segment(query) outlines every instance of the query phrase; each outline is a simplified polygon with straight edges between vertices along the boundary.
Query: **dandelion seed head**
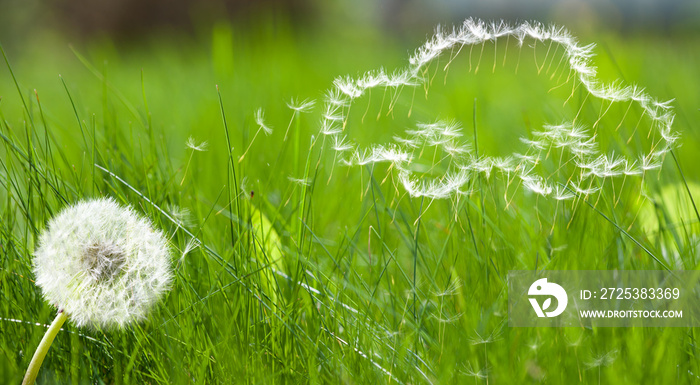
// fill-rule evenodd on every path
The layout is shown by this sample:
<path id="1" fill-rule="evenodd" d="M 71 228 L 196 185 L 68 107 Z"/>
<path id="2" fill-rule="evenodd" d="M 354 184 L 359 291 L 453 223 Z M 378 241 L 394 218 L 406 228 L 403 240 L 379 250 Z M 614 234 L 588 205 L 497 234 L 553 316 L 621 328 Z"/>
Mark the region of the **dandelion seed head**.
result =
<path id="1" fill-rule="evenodd" d="M 33 269 L 37 284 L 41 289 L 45 299 L 66 312 L 77 326 L 88 326 L 108 328 L 122 327 L 132 322 L 143 320 L 148 312 L 169 288 L 172 280 L 171 257 L 167 241 L 162 232 L 154 229 L 149 221 L 129 208 L 122 207 L 113 200 L 105 198 L 85 201 L 66 208 L 49 221 L 47 228 L 41 235 L 33 262 Z"/>

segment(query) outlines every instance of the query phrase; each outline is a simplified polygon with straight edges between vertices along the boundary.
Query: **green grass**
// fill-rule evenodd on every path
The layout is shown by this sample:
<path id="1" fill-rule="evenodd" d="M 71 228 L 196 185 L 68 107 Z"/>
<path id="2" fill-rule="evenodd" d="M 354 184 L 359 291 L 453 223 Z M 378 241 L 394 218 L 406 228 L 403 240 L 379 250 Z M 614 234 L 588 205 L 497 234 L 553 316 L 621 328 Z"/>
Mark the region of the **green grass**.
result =
<path id="1" fill-rule="evenodd" d="M 396 42 L 375 31 L 354 36 L 304 33 L 262 25 L 254 33 L 219 24 L 208 37 L 151 40 L 126 50 L 104 40 L 71 51 L 66 45 L 30 45 L 34 48 L 8 53 L 9 66 L 0 70 L 0 376 L 7 383 L 19 382 L 44 331 L 56 313 L 32 281 L 31 260 L 37 239 L 48 219 L 67 204 L 87 197 L 110 196 L 143 212 L 172 239 L 176 278 L 172 289 L 146 322 L 116 332 L 77 329 L 68 321 L 50 349 L 38 378 L 43 383 L 423 383 L 546 383 L 687 384 L 700 382 L 700 362 L 695 328 L 508 328 L 506 272 L 515 269 L 660 269 L 679 258 L 675 268 L 698 269 L 698 219 L 687 204 L 679 215 L 676 207 L 689 196 L 685 187 L 700 182 L 700 135 L 697 129 L 700 95 L 694 86 L 700 84 L 698 38 L 622 37 L 606 34 L 581 39 L 600 44 L 596 61 L 603 79 L 637 83 L 660 100 L 675 98 L 676 129 L 682 133 L 681 145 L 665 162 L 663 170 L 645 176 L 646 195 L 660 197 L 654 211 L 660 232 L 651 234 L 638 219 L 640 187 L 602 192 L 600 199 L 567 204 L 504 189 L 493 177 L 474 181 L 475 193 L 457 200 L 413 199 L 398 192 L 382 167 L 351 168 L 333 163 L 333 153 L 311 140 L 318 132 L 321 98 L 336 76 L 404 65 L 406 53 L 423 41 Z M 513 134 L 511 126 L 543 108 L 529 93 L 542 80 L 523 76 L 514 84 L 497 74 L 480 78 L 487 84 L 445 86 L 438 114 L 428 102 L 416 116 L 457 115 L 469 140 L 476 135 L 480 152 L 501 153 Z M 318 99 L 314 113 L 293 115 L 284 103 L 293 97 Z M 254 110 L 263 107 L 274 134 L 255 138 Z M 184 145 L 189 136 L 209 143 L 207 152 L 193 152 Z M 378 123 L 388 131 L 404 117 Z M 202 245 L 182 255 L 194 237 Z M 355 132 L 358 138 L 374 138 L 375 132 Z M 310 180 L 308 186 L 291 181 L 289 177 Z M 291 123 L 289 139 L 282 140 Z"/>

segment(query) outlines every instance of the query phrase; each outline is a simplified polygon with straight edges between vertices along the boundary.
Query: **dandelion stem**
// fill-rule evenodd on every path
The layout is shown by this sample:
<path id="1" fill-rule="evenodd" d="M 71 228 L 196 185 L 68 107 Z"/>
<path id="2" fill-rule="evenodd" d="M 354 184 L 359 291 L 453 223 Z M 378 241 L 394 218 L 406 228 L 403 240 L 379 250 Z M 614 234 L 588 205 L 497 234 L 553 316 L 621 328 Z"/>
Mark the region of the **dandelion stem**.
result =
<path id="1" fill-rule="evenodd" d="M 295 109 L 294 111 L 291 118 L 287 128 L 285 132 L 285 135 L 283 140 L 286 141 L 287 139 L 288 134 L 295 117 L 296 117 L 297 112 Z"/>
<path id="2" fill-rule="evenodd" d="M 255 134 L 253 138 L 249 144 L 245 151 L 238 160 L 238 163 L 241 163 L 244 159 L 248 152 L 252 146 L 254 141 L 257 137 L 258 135 L 263 129 L 264 128 L 260 127 Z"/>
<path id="3" fill-rule="evenodd" d="M 22 385 L 30 385 L 34 383 L 42 363 L 56 335 L 67 318 L 67 314 L 61 308 L 56 317 L 44 336 L 36 350 L 25 375 Z"/>

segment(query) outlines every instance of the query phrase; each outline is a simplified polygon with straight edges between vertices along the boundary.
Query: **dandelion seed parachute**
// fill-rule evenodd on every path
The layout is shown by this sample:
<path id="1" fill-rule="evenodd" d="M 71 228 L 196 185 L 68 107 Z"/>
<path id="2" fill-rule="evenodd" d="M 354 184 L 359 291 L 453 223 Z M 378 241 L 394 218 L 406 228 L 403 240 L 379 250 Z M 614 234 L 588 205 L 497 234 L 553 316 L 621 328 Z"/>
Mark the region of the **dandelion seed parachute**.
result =
<path id="1" fill-rule="evenodd" d="M 88 326 L 108 328 L 122 327 L 132 322 L 144 319 L 151 308 L 169 288 L 172 279 L 171 257 L 166 238 L 160 231 L 153 229 L 149 221 L 129 208 L 122 207 L 113 200 L 104 198 L 81 202 L 62 211 L 50 221 L 36 249 L 33 267 L 36 281 L 47 301 L 65 311 L 77 326 Z"/>
<path id="2" fill-rule="evenodd" d="M 264 131 L 266 135 L 270 135 L 272 133 L 272 129 L 265 121 L 264 111 L 260 108 L 256 110 L 255 114 L 254 119 L 257 125 Z"/>

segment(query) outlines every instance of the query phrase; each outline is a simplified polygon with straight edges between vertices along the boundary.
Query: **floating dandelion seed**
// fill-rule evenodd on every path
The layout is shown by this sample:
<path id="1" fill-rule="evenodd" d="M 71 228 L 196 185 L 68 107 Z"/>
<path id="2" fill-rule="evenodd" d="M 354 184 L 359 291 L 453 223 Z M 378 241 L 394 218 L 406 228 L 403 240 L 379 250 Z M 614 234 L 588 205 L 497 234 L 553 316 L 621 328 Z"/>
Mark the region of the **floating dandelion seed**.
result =
<path id="1" fill-rule="evenodd" d="M 489 336 L 483 337 L 482 335 L 475 331 L 476 337 L 474 338 L 469 338 L 470 344 L 475 345 L 488 344 L 492 343 L 501 339 L 500 337 L 501 329 L 493 331 L 491 334 L 487 335 Z"/>
<path id="2" fill-rule="evenodd" d="M 332 149 L 333 148 L 336 152 L 341 152 L 351 150 L 353 146 L 346 142 L 346 137 L 334 136 Z"/>
<path id="3" fill-rule="evenodd" d="M 246 150 L 241 156 L 238 161 L 239 163 L 242 162 L 245 157 L 252 146 L 253 143 L 261 131 L 264 131 L 266 136 L 272 134 L 273 130 L 265 121 L 264 111 L 259 107 L 254 114 L 254 120 L 256 124 L 257 124 L 259 128 L 256 132 Z"/>
<path id="4" fill-rule="evenodd" d="M 287 128 L 285 132 L 284 140 L 286 141 L 288 134 L 295 117 L 300 113 L 305 113 L 310 112 L 313 108 L 315 104 L 315 100 L 304 99 L 303 101 L 299 101 L 293 98 L 287 104 L 288 108 L 292 109 L 294 111 L 291 118 Z"/>
<path id="5" fill-rule="evenodd" d="M 47 229 L 41 236 L 33 263 L 37 286 L 41 288 L 44 298 L 59 309 L 56 319 L 40 344 L 25 377 L 24 384 L 33 383 L 44 356 L 57 332 L 68 317 L 78 326 L 102 327 L 107 329 L 124 327 L 132 322 L 143 320 L 151 309 L 169 288 L 172 280 L 171 256 L 167 241 L 163 234 L 151 226 L 150 222 L 129 208 L 122 207 L 113 200 L 104 198 L 80 202 L 63 210 L 49 222 Z"/>
<path id="6" fill-rule="evenodd" d="M 270 135 L 273 131 L 272 128 L 267 125 L 265 121 L 264 111 L 260 108 L 258 109 L 257 109 L 254 115 L 254 119 L 256 123 L 261 129 L 265 131 L 266 135 Z"/>
<path id="7" fill-rule="evenodd" d="M 178 266 L 182 264 L 186 256 L 191 252 L 201 246 L 201 242 L 197 239 L 195 238 L 191 238 L 186 244 L 184 248 L 181 253 L 181 255 L 178 261 Z"/>
<path id="8" fill-rule="evenodd" d="M 594 355 L 591 360 L 585 363 L 589 369 L 598 368 L 602 366 L 608 366 L 614 362 L 618 354 L 618 350 L 612 350 L 598 355 Z"/>
<path id="9" fill-rule="evenodd" d="M 311 180 L 309 179 L 305 179 L 295 178 L 291 176 L 288 176 L 288 180 L 295 184 L 297 184 L 304 187 L 307 187 L 311 185 Z"/>
<path id="10" fill-rule="evenodd" d="M 186 147 L 192 150 L 189 157 L 187 165 L 183 174 L 183 177 L 180 184 L 181 185 L 183 184 L 192 159 L 193 155 L 195 151 L 200 152 L 207 151 L 208 143 L 204 141 L 198 145 L 196 143 L 194 137 L 189 137 L 186 142 Z"/>
<path id="11" fill-rule="evenodd" d="M 286 104 L 289 108 L 297 112 L 304 112 L 302 113 L 310 112 L 313 108 L 315 104 L 315 100 L 307 99 L 301 100 L 303 101 L 299 101 L 293 98 Z"/>
<path id="12" fill-rule="evenodd" d="M 193 137 L 189 137 L 186 142 L 186 147 L 187 147 L 195 151 L 204 152 L 202 151 L 207 151 L 208 146 L 208 142 L 204 141 L 198 145 L 196 143 L 194 138 Z"/>
<path id="13" fill-rule="evenodd" d="M 475 383 L 477 379 L 483 380 L 488 378 L 487 370 L 483 368 L 479 369 L 475 369 L 470 363 L 468 366 L 465 366 L 464 370 L 460 370 L 460 373 L 466 376 L 473 377 L 475 378 Z"/>
<path id="14" fill-rule="evenodd" d="M 601 368 L 606 367 L 612 364 L 616 359 L 618 355 L 618 350 L 611 350 L 611 351 L 598 355 L 593 356 L 591 360 L 585 363 L 589 370 L 597 368 L 598 372 L 598 384 L 602 383 L 601 382 Z"/>

